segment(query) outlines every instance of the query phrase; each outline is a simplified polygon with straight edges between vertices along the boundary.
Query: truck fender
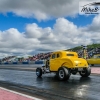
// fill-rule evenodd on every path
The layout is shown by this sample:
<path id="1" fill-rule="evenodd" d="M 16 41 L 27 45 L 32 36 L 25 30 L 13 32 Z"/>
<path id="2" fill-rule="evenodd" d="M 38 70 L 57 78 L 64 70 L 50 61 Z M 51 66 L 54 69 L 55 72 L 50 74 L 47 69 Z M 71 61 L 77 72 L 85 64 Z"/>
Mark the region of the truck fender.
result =
<path id="1" fill-rule="evenodd" d="M 71 61 L 69 62 L 65 62 L 60 66 L 64 66 L 68 68 L 72 68 L 73 65 Z"/>

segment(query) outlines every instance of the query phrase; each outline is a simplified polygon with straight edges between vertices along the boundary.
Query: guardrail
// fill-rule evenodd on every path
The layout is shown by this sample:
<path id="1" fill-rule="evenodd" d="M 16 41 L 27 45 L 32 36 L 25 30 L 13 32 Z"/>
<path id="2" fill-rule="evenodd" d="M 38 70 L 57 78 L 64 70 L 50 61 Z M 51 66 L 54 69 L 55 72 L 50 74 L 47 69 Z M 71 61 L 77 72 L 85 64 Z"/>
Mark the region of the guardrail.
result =
<path id="1" fill-rule="evenodd" d="M 0 65 L 9 65 L 12 64 L 10 65 L 14 64 L 12 65 L 23 64 L 45 64 L 45 61 L 43 60 L 39 61 L 32 61 L 24 62 L 26 61 L 20 62 L 4 62 L 0 63 Z"/>

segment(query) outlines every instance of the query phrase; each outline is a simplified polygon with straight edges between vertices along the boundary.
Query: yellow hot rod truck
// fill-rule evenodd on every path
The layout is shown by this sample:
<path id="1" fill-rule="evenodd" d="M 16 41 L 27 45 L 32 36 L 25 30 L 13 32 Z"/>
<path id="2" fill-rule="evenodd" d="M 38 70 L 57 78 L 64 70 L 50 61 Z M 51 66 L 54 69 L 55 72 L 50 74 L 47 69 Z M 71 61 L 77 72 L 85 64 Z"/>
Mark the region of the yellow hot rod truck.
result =
<path id="1" fill-rule="evenodd" d="M 41 77 L 42 75 L 43 74 L 53 72 L 55 72 L 59 80 L 68 80 L 71 74 L 76 75 L 78 71 L 79 73 L 82 77 L 88 77 L 91 73 L 91 69 L 88 65 L 87 61 L 86 60 L 82 58 L 78 58 L 78 54 L 76 52 L 66 51 L 55 51 L 57 52 L 53 52 L 51 55 L 50 59 L 46 61 L 46 64 L 40 68 L 39 66 L 36 70 L 36 73 L 37 77 Z"/>

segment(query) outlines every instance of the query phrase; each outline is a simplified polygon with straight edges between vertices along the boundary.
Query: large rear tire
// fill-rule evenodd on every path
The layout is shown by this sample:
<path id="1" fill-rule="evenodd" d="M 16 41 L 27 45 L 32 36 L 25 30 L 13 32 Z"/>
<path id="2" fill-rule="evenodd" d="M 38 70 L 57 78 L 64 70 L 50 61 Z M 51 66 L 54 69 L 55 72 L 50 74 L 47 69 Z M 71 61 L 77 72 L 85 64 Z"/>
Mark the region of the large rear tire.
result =
<path id="1" fill-rule="evenodd" d="M 42 75 L 42 69 L 41 68 L 37 68 L 36 71 L 36 73 L 37 77 L 41 77 Z"/>
<path id="2" fill-rule="evenodd" d="M 57 73 L 57 76 L 59 80 L 63 81 L 64 80 L 68 80 L 70 76 L 70 72 L 69 69 L 68 69 L 64 67 L 60 67 Z"/>
<path id="3" fill-rule="evenodd" d="M 79 73 L 82 77 L 88 77 L 91 73 L 91 68 L 89 66 L 88 68 L 84 68 L 82 72 L 81 70 Z"/>

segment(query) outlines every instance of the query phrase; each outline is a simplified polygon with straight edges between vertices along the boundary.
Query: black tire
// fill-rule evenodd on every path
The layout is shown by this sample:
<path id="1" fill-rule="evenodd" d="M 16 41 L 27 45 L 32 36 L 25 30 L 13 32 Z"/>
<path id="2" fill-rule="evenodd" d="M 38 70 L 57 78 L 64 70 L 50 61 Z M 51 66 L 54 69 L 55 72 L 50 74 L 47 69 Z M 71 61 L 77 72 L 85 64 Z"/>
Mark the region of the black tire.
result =
<path id="1" fill-rule="evenodd" d="M 70 76 L 70 72 L 67 68 L 63 67 L 60 67 L 57 73 L 57 76 L 59 80 L 63 81 L 64 80 L 68 80 Z"/>
<path id="2" fill-rule="evenodd" d="M 78 69 L 73 69 L 75 70 L 71 70 L 71 73 L 74 75 L 76 75 L 78 71 Z"/>
<path id="3" fill-rule="evenodd" d="M 75 75 L 77 74 L 77 71 L 73 71 L 72 74 Z"/>
<path id="4" fill-rule="evenodd" d="M 82 72 L 81 70 L 79 73 L 82 77 L 88 77 L 91 73 L 91 68 L 89 66 L 88 68 L 84 68 Z"/>
<path id="5" fill-rule="evenodd" d="M 36 73 L 37 77 L 41 77 L 42 75 L 42 69 L 41 68 L 37 68 L 36 71 Z"/>

